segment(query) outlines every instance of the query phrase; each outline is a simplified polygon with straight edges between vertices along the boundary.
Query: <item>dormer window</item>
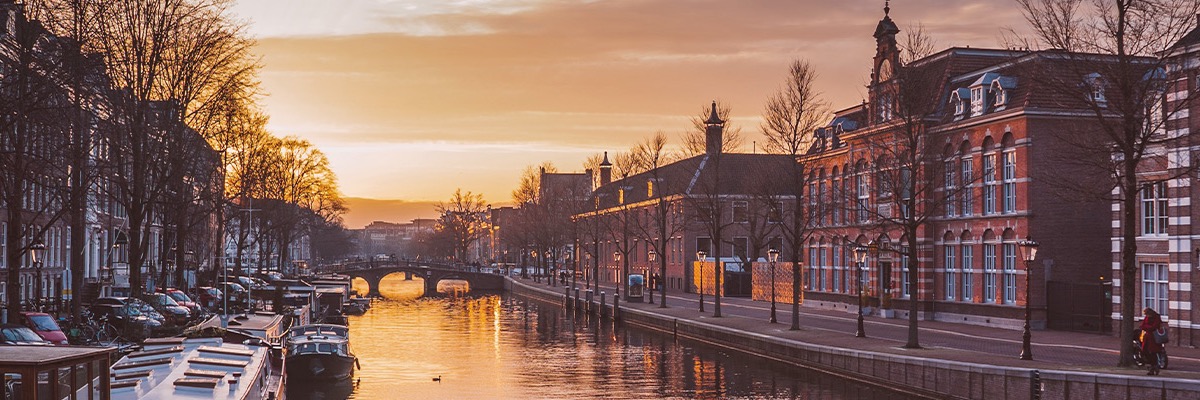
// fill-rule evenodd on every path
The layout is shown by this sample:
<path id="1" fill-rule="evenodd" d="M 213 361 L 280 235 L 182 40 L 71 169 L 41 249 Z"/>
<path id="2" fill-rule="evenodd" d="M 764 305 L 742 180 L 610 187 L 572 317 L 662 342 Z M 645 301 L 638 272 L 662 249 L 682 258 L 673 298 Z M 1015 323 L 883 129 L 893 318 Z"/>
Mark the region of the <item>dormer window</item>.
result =
<path id="1" fill-rule="evenodd" d="M 955 107 L 955 111 L 954 115 L 956 120 L 964 118 L 970 112 L 971 90 L 964 88 L 960 88 L 951 93 L 950 97 L 952 105 Z"/>
<path id="2" fill-rule="evenodd" d="M 1100 74 L 1096 73 L 1092 73 L 1084 76 L 1084 83 L 1083 83 L 1089 97 L 1089 101 L 1101 108 L 1106 107 L 1107 101 L 1105 94 L 1105 88 L 1106 84 Z"/>
<path id="3" fill-rule="evenodd" d="M 970 89 L 971 107 L 971 116 L 975 116 L 982 115 L 986 108 L 986 104 L 984 101 L 986 89 L 981 86 L 977 86 Z"/>
<path id="4" fill-rule="evenodd" d="M 979 116 L 994 109 L 997 101 L 996 91 L 997 87 L 994 83 L 1002 77 L 996 72 L 988 72 L 979 77 L 978 79 L 969 85 L 971 97 L 971 105 L 970 116 Z"/>

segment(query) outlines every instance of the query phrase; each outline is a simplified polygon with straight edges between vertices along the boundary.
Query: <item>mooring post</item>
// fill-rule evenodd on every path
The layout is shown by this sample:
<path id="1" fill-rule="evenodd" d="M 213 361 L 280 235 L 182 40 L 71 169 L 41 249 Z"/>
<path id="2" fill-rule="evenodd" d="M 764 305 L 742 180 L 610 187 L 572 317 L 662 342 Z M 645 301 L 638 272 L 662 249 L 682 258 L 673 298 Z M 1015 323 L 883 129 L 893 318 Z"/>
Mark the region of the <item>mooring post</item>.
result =
<path id="1" fill-rule="evenodd" d="M 603 291 L 601 291 L 600 294 L 599 309 L 598 313 L 601 319 L 605 316 L 606 298 L 606 293 Z"/>
<path id="2" fill-rule="evenodd" d="M 594 291 L 590 289 L 585 291 L 585 298 L 587 305 L 587 311 L 589 314 L 594 313 L 596 309 L 594 305 Z"/>
<path id="3" fill-rule="evenodd" d="M 619 314 L 620 309 L 619 308 L 619 297 L 618 295 L 614 295 L 613 302 L 613 311 L 612 318 L 615 323 L 620 317 Z"/>
<path id="4" fill-rule="evenodd" d="M 564 306 L 569 310 L 573 309 L 573 305 L 571 302 L 570 292 L 570 288 L 564 288 Z"/>
<path id="5" fill-rule="evenodd" d="M 574 304 L 577 310 L 579 307 L 580 303 L 580 290 L 578 287 L 574 287 Z"/>

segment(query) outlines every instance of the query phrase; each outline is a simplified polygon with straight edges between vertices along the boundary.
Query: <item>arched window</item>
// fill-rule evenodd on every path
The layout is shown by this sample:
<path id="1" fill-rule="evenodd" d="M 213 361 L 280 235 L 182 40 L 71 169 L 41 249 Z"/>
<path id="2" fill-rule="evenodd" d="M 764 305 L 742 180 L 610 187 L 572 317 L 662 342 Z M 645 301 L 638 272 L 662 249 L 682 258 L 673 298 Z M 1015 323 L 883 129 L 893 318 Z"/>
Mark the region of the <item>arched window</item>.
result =
<path id="1" fill-rule="evenodd" d="M 957 242 L 957 238 L 950 232 L 946 232 L 943 236 L 943 268 L 944 272 L 943 281 L 944 299 L 952 301 L 956 299 L 956 294 L 958 286 L 958 275 Z"/>
<path id="2" fill-rule="evenodd" d="M 1002 245 L 1003 253 L 1003 265 L 1002 269 L 1003 279 L 1003 304 L 1016 304 L 1017 288 L 1016 270 L 1017 258 L 1016 240 L 1014 232 L 1010 229 L 1005 229 L 1003 236 L 1003 241 Z"/>
<path id="3" fill-rule="evenodd" d="M 997 212 L 997 187 L 999 182 L 997 178 L 997 152 L 993 141 L 989 135 L 984 141 L 982 160 L 982 195 L 983 215 L 993 214 Z"/>
<path id="4" fill-rule="evenodd" d="M 1002 140 L 1001 165 L 1001 176 L 1003 188 L 1002 212 L 1006 213 L 1012 213 L 1016 212 L 1017 195 L 1016 180 L 1016 148 L 1013 133 L 1009 132 L 1004 135 Z"/>
<path id="5" fill-rule="evenodd" d="M 983 295 L 985 303 L 996 303 L 998 296 L 997 278 L 999 273 L 997 259 L 997 244 L 998 240 L 990 229 L 984 232 L 983 243 L 983 279 L 984 277 Z"/>

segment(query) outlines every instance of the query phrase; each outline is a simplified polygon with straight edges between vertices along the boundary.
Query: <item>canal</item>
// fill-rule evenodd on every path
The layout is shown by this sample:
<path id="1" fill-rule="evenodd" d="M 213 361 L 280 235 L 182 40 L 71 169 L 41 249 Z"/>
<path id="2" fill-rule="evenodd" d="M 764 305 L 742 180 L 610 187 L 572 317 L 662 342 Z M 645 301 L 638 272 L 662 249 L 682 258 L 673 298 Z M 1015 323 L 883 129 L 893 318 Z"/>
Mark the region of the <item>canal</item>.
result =
<path id="1" fill-rule="evenodd" d="M 288 399 L 462 399 L 707 398 L 904 399 L 900 395 L 780 363 L 726 351 L 661 334 L 572 317 L 559 306 L 498 294 L 419 298 L 423 282 L 394 275 L 384 279 L 381 290 L 386 299 L 377 299 L 366 315 L 350 317 L 351 344 L 363 367 L 351 382 L 340 385 L 311 385 L 289 384 Z"/>

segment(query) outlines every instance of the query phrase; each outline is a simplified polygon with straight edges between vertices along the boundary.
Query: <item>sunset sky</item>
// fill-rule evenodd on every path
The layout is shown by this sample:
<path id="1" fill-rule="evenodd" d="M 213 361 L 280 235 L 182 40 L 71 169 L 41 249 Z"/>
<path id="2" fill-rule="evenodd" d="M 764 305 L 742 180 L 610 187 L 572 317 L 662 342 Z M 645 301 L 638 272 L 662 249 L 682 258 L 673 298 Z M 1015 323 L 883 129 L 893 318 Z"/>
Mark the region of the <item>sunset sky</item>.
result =
<path id="1" fill-rule="evenodd" d="M 307 138 L 328 155 L 346 196 L 419 201 L 447 200 L 457 187 L 484 195 L 489 202 L 508 202 L 524 167 L 549 160 L 564 171 L 577 171 L 590 153 L 625 151 L 646 136 L 662 130 L 678 144 L 677 135 L 688 127 L 688 118 L 716 98 L 733 107 L 732 125 L 742 126 L 750 140 L 759 140 L 758 120 L 765 100 L 783 82 L 788 64 L 799 57 L 810 61 L 819 73 L 818 87 L 836 109 L 857 104 L 863 97 L 874 47 L 873 28 L 883 14 L 883 1 L 561 0 L 238 0 L 233 12 L 248 21 L 263 63 L 264 103 L 273 133 Z M 952 46 L 997 47 L 1004 27 L 1024 29 L 1025 23 L 1013 1 L 961 0 L 900 0 L 892 3 L 891 16 L 903 30 L 922 22 L 941 49 Z"/>

